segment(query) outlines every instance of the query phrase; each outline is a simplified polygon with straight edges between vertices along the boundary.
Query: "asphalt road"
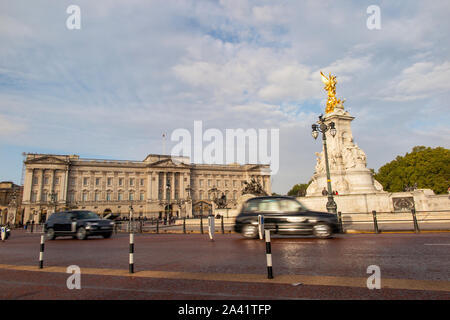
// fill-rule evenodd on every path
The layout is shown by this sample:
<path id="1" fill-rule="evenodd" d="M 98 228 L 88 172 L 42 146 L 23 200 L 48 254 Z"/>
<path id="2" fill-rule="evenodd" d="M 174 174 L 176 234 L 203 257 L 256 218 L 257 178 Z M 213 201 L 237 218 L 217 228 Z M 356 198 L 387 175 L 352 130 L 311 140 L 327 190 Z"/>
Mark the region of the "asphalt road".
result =
<path id="1" fill-rule="evenodd" d="M 44 257 L 44 269 L 38 270 L 39 235 L 16 230 L 6 242 L 0 243 L 0 299 L 262 299 L 450 299 L 450 233 L 394 234 L 352 234 L 338 235 L 333 239 L 322 240 L 309 237 L 272 236 L 272 248 L 274 279 L 267 279 L 265 247 L 265 241 L 247 240 L 236 234 L 217 234 L 214 241 L 210 241 L 207 234 L 135 234 L 135 274 L 129 275 L 128 270 L 129 238 L 127 234 L 117 234 L 110 239 L 94 238 L 84 241 L 62 238 L 46 242 Z M 69 274 L 65 273 L 68 265 L 78 265 L 81 270 L 81 290 L 69 290 L 65 284 Z M 366 283 L 368 276 L 367 268 L 371 265 L 379 266 L 381 273 L 381 289 L 368 290 Z"/>

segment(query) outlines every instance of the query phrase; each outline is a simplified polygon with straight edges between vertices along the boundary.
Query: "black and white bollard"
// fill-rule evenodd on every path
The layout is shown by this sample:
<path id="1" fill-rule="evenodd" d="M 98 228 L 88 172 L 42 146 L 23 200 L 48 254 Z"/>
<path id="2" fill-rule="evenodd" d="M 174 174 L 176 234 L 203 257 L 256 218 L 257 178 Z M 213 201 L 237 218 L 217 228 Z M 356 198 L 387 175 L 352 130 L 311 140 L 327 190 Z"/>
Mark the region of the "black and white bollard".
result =
<path id="1" fill-rule="evenodd" d="M 2 226 L 1 229 L 1 240 L 4 241 L 6 240 L 6 226 Z"/>
<path id="2" fill-rule="evenodd" d="M 4 241 L 6 240 L 6 226 L 2 226 L 1 229 L 1 240 Z"/>
<path id="3" fill-rule="evenodd" d="M 270 230 L 265 230 L 266 246 L 266 253 L 267 263 L 268 279 L 273 279 L 272 262 L 271 247 Z"/>
<path id="4" fill-rule="evenodd" d="M 134 234 L 132 233 L 130 233 L 130 237 L 129 254 L 129 273 L 134 273 Z"/>
<path id="5" fill-rule="evenodd" d="M 264 232 L 264 217 L 262 215 L 258 215 L 258 228 L 259 236 L 260 240 L 262 240 L 264 235 L 263 236 Z"/>
<path id="6" fill-rule="evenodd" d="M 214 217 L 215 216 L 209 216 L 208 219 L 208 231 L 210 239 L 210 240 L 214 241 L 215 224 Z"/>
<path id="7" fill-rule="evenodd" d="M 43 234 L 41 235 L 40 246 L 39 263 L 39 268 L 42 269 L 43 267 L 44 262 L 43 259 L 44 252 L 45 240 L 45 235 Z"/>

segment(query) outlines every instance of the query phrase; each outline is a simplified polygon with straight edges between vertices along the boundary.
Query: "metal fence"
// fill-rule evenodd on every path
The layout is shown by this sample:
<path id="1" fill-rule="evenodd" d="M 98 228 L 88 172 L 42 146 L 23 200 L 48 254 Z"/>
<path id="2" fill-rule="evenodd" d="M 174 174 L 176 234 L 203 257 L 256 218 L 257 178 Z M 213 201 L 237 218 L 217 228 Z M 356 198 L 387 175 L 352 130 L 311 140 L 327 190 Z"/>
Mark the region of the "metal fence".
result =
<path id="1" fill-rule="evenodd" d="M 346 213 L 338 212 L 338 219 L 341 231 L 343 232 L 358 231 L 369 231 L 377 233 L 393 231 L 413 231 L 418 233 L 422 230 L 432 231 L 433 230 L 439 231 L 450 230 L 450 210 L 426 211 L 416 211 L 414 208 L 409 211 L 399 212 L 379 212 L 375 211 L 364 213 Z"/>
<path id="2" fill-rule="evenodd" d="M 379 233 L 393 231 L 413 231 L 417 233 L 424 231 L 450 231 L 450 210 L 428 211 L 419 211 L 413 210 L 406 212 L 379 212 L 375 211 L 362 213 L 346 213 L 338 212 L 338 222 L 342 233 L 349 233 L 355 231 Z M 131 221 L 115 221 L 114 229 L 114 233 L 127 233 L 131 232 L 138 233 L 173 234 L 191 234 L 193 233 L 208 234 L 208 221 L 207 217 L 201 217 L 199 218 L 177 218 L 170 220 L 165 220 L 156 218 L 135 220 Z M 219 216 L 215 218 L 215 233 L 228 234 L 233 232 L 234 218 L 227 218 L 223 216 Z M 26 231 L 30 233 L 42 233 L 44 229 L 44 224 L 27 224 Z"/>
<path id="3" fill-rule="evenodd" d="M 198 218 L 178 218 L 168 221 L 170 220 L 156 219 L 158 218 L 144 220 L 124 221 L 115 221 L 114 233 L 127 233 L 131 231 L 139 233 L 152 233 L 161 234 L 180 233 L 184 234 L 195 233 L 202 233 L 200 234 L 208 233 L 208 219 L 205 217 Z M 221 216 L 215 218 L 215 232 L 224 234 L 227 233 L 231 233 L 234 225 L 234 219 Z"/>

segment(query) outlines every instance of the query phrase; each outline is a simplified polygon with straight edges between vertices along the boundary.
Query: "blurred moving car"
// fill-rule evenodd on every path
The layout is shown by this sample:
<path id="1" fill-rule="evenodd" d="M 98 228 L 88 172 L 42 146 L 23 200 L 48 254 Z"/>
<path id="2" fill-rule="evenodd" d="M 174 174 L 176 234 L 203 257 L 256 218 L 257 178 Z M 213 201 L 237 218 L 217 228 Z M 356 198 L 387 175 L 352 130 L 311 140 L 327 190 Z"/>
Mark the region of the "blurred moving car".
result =
<path id="1" fill-rule="evenodd" d="M 240 233 L 247 238 L 256 238 L 258 235 L 258 215 L 264 215 L 264 228 L 271 230 L 274 234 L 303 235 L 313 235 L 320 238 L 330 238 L 332 234 L 339 232 L 339 226 L 337 216 L 326 212 L 320 212 L 310 211 L 294 198 L 283 196 L 268 196 L 264 197 L 258 197 L 247 200 L 243 205 L 241 211 L 236 218 L 234 227 L 234 231 Z"/>
<path id="2" fill-rule="evenodd" d="M 44 229 L 47 239 L 52 240 L 59 236 L 71 236 L 74 238 L 82 240 L 86 239 L 90 236 L 102 236 L 105 238 L 110 238 L 113 232 L 114 222 L 110 220 L 100 218 L 96 213 L 85 210 L 75 210 L 73 211 L 57 212 L 51 215 L 44 225 Z"/>

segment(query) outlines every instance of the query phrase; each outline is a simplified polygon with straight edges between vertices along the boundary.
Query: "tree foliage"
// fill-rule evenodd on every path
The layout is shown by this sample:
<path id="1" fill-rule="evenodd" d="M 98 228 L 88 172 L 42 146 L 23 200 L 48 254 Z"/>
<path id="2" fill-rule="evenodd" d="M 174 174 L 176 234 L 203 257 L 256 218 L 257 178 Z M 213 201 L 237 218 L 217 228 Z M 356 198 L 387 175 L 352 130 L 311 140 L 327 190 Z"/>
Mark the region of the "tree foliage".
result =
<path id="1" fill-rule="evenodd" d="M 295 184 L 287 194 L 289 196 L 300 197 L 304 197 L 306 194 L 306 190 L 309 185 L 310 184 Z"/>
<path id="2" fill-rule="evenodd" d="M 411 153 L 408 153 L 404 156 L 397 156 L 396 159 L 382 166 L 373 177 L 383 185 L 384 190 L 391 192 L 396 192 L 403 191 L 405 187 L 417 185 L 418 189 L 431 189 L 437 194 L 441 194 L 446 193 L 449 186 L 450 174 L 450 150 L 442 147 L 432 148 L 421 146 L 417 146 L 413 148 Z"/>

